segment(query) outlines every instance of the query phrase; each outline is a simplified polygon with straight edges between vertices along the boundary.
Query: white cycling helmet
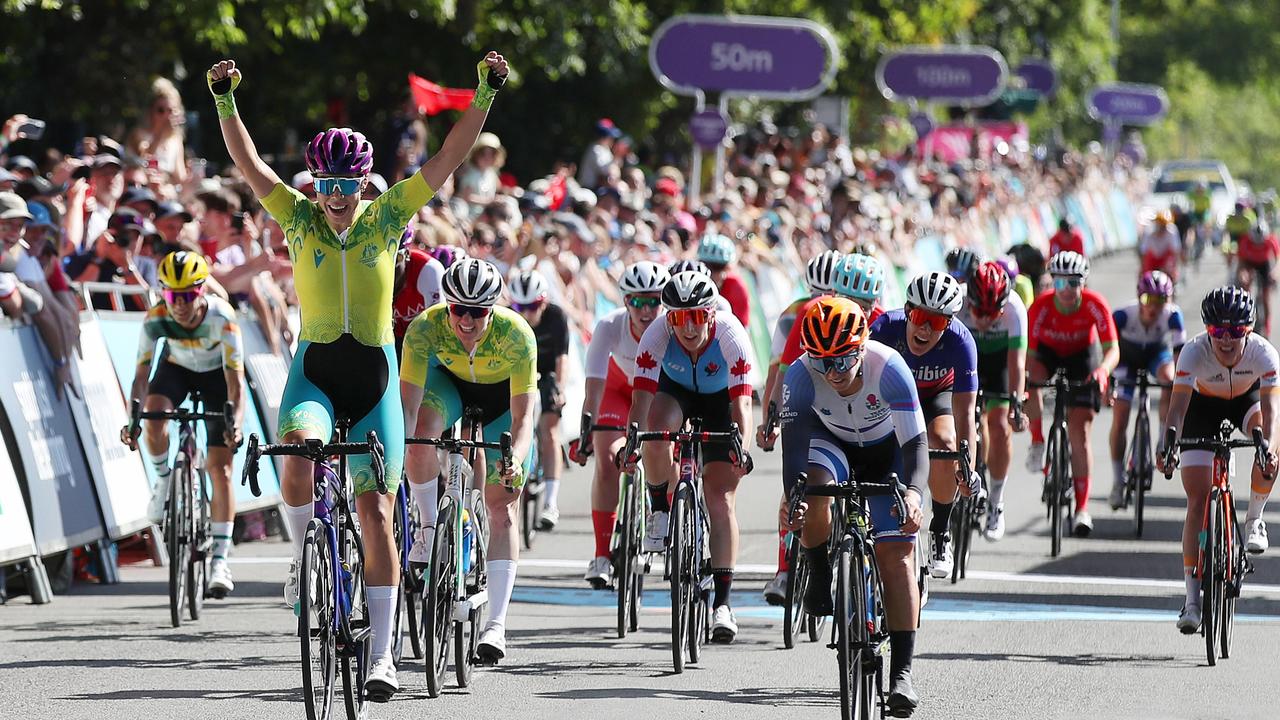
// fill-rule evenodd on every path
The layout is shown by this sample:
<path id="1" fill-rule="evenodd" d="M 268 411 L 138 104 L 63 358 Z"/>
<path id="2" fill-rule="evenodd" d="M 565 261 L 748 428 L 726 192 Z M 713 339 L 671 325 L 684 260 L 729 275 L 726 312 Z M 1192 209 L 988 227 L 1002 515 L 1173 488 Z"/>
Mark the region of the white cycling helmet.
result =
<path id="1" fill-rule="evenodd" d="M 494 265 L 486 261 L 474 258 L 466 258 L 452 264 L 445 273 L 442 282 L 442 291 L 446 302 L 456 304 L 480 307 L 492 307 L 501 295 L 503 288 L 503 280 L 500 273 Z"/>
<path id="2" fill-rule="evenodd" d="M 833 285 L 836 271 L 846 256 L 834 250 L 827 250 L 812 258 L 806 266 L 806 282 L 812 294 L 833 293 Z"/>
<path id="3" fill-rule="evenodd" d="M 884 274 L 882 265 L 875 258 L 864 254 L 855 253 L 846 256 L 837 267 L 833 277 L 832 288 L 834 293 L 856 300 L 872 303 L 879 301 L 883 290 Z"/>
<path id="4" fill-rule="evenodd" d="M 530 304 L 546 298 L 548 294 L 548 284 L 544 276 L 536 270 L 518 272 L 511 280 L 507 288 L 509 297 L 512 303 L 523 304 Z"/>
<path id="5" fill-rule="evenodd" d="M 707 308 L 715 308 L 719 296 L 716 287 L 709 277 L 694 271 L 686 271 L 673 276 L 662 290 L 661 299 L 663 305 L 669 310 Z"/>
<path id="6" fill-rule="evenodd" d="M 710 275 L 710 270 L 705 264 L 697 260 L 685 259 L 674 262 L 669 268 L 669 274 L 673 277 L 681 272 L 692 271 L 700 273 L 709 277 Z"/>
<path id="7" fill-rule="evenodd" d="M 1054 255 L 1050 260 L 1048 266 L 1049 275 L 1087 278 L 1090 270 L 1089 262 L 1086 257 L 1073 251 L 1063 251 Z"/>
<path id="8" fill-rule="evenodd" d="M 651 261 L 639 261 L 627 267 L 619 281 L 619 289 L 624 294 L 659 293 L 670 279 L 670 274 L 666 268 Z"/>
<path id="9" fill-rule="evenodd" d="M 906 293 L 906 303 L 943 315 L 952 316 L 959 312 L 963 304 L 965 292 L 960 282 L 945 272 L 930 272 L 917 277 L 908 286 Z"/>

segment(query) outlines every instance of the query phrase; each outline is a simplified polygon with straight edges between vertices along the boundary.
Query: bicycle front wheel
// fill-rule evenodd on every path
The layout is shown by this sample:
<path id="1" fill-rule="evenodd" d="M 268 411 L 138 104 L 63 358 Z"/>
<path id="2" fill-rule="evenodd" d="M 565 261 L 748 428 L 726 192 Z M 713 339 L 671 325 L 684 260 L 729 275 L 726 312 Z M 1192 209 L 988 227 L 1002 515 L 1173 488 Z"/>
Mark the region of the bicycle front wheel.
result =
<path id="1" fill-rule="evenodd" d="M 1224 541 L 1219 552 L 1222 562 L 1220 566 L 1223 570 L 1220 631 L 1220 657 L 1226 659 L 1230 657 L 1235 608 L 1245 564 L 1243 556 L 1244 551 L 1238 531 L 1229 494 L 1220 505 L 1221 513 L 1219 519 L 1220 535 Z"/>
<path id="2" fill-rule="evenodd" d="M 541 501 L 541 481 L 537 482 L 530 482 L 524 489 L 522 498 L 520 502 L 521 529 L 523 546 L 527 551 L 532 549 L 538 533 L 539 513 L 539 508 Z"/>
<path id="3" fill-rule="evenodd" d="M 793 649 L 796 639 L 805 629 L 807 617 L 804 611 L 803 600 L 807 586 L 809 574 L 807 556 L 801 551 L 799 539 L 794 533 L 787 536 L 787 564 L 790 569 L 787 582 L 784 609 L 784 648 Z"/>
<path id="4" fill-rule="evenodd" d="M 422 604 L 421 621 L 423 629 L 423 650 L 428 696 L 434 698 L 441 694 L 448 665 L 450 646 L 453 628 L 452 613 L 455 583 L 454 547 L 456 540 L 454 533 L 454 513 L 458 511 L 453 501 L 448 495 L 441 495 L 435 537 L 431 552 Z"/>
<path id="5" fill-rule="evenodd" d="M 325 527 L 322 521 L 315 518 L 307 528 L 299 573 L 299 599 L 298 632 L 301 648 L 304 703 L 308 720 L 326 720 L 331 719 L 336 682 L 335 599 L 333 581 L 335 570 Z"/>
<path id="6" fill-rule="evenodd" d="M 1138 419 L 1133 446 L 1133 460 L 1134 475 L 1131 479 L 1134 508 L 1135 534 L 1137 538 L 1142 538 L 1144 530 L 1145 493 L 1151 483 L 1153 468 L 1150 446 L 1150 432 L 1149 419 L 1146 413 L 1141 412 Z"/>
<path id="7" fill-rule="evenodd" d="M 691 493 L 683 487 L 677 489 L 670 515 L 668 566 L 671 606 L 671 643 L 673 666 L 675 673 L 682 673 L 685 666 L 685 650 L 689 639 L 687 635 L 691 619 L 692 600 L 695 590 L 692 580 L 694 556 L 693 549 L 693 530 L 690 521 L 693 515 L 689 506 L 693 499 Z"/>
<path id="8" fill-rule="evenodd" d="M 964 575 L 969 549 L 969 533 L 972 526 L 972 504 L 969 497 L 959 496 L 954 502 L 950 519 L 950 526 L 949 531 L 953 540 L 953 563 L 950 579 L 951 584 L 955 584 Z"/>
<path id="9" fill-rule="evenodd" d="M 859 627 L 863 624 L 858 593 L 859 583 L 856 578 L 860 573 L 860 562 L 856 562 L 852 542 L 842 542 L 837 552 L 836 563 L 836 579 L 834 599 L 836 643 L 839 676 L 841 720 L 856 720 L 860 717 L 862 680 L 862 665 Z"/>
<path id="10" fill-rule="evenodd" d="M 630 626 L 634 593 L 632 569 L 636 561 L 638 547 L 635 543 L 633 528 L 636 522 L 636 514 L 634 499 L 635 491 L 625 479 L 621 486 L 622 500 L 621 507 L 622 511 L 614 531 L 616 540 L 613 561 L 616 589 L 616 631 L 618 639 L 625 638 Z"/>
<path id="11" fill-rule="evenodd" d="M 191 518 L 189 483 L 187 475 L 190 470 L 190 464 L 180 455 L 171 473 L 166 534 L 166 542 L 169 559 L 169 600 L 171 625 L 176 628 L 180 626 L 188 588 L 188 577 L 191 567 L 191 535 L 193 522 Z"/>
<path id="12" fill-rule="evenodd" d="M 1047 452 L 1048 456 L 1047 500 L 1049 507 L 1051 547 L 1051 557 L 1060 556 L 1065 523 L 1063 501 L 1067 480 L 1065 466 L 1069 459 L 1064 457 L 1065 453 L 1061 435 L 1062 429 L 1055 427 L 1051 431 Z"/>
<path id="13" fill-rule="evenodd" d="M 1218 559 L 1220 548 L 1222 531 L 1219 524 L 1221 497 L 1215 489 L 1210 494 L 1204 537 L 1201 586 L 1202 590 L 1202 631 L 1205 639 L 1207 659 L 1210 666 L 1216 665 L 1220 607 L 1222 595 L 1221 590 L 1222 584 Z"/>

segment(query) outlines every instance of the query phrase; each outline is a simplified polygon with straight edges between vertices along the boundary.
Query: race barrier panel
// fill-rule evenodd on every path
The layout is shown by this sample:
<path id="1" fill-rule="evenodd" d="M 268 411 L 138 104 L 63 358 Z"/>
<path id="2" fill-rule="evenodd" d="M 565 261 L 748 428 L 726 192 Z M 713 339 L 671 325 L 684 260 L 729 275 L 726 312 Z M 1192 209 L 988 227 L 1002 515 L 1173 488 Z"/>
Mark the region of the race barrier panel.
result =
<path id="1" fill-rule="evenodd" d="M 0 588 L 5 571 L 4 566 L 23 567 L 33 604 L 42 604 L 51 601 L 48 576 L 36 548 L 34 536 L 26 506 L 10 456 L 16 450 L 9 448 L 6 438 L 0 438 Z"/>

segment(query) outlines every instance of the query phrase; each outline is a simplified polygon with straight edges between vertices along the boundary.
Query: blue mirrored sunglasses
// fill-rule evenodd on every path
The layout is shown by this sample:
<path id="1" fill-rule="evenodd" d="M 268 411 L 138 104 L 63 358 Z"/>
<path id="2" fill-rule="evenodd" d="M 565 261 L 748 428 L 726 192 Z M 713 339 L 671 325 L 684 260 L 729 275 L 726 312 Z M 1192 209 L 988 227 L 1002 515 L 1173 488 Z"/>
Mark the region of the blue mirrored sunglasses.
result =
<path id="1" fill-rule="evenodd" d="M 314 179 L 314 187 L 317 193 L 324 195 L 331 195 L 338 194 L 346 196 L 356 195 L 359 191 L 362 178 L 338 177 L 323 177 Z"/>

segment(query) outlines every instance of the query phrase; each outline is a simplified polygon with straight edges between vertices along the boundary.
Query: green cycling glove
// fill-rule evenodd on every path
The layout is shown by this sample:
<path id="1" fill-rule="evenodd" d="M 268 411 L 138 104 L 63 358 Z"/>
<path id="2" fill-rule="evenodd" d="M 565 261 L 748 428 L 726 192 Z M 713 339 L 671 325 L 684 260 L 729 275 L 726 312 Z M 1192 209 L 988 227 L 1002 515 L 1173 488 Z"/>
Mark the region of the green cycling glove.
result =
<path id="1" fill-rule="evenodd" d="M 237 112 L 233 93 L 240 83 L 242 76 L 237 72 L 216 81 L 212 78 L 212 69 L 206 72 L 207 82 L 210 90 L 214 97 L 219 120 L 233 117 Z"/>
<path id="2" fill-rule="evenodd" d="M 495 97 L 507 79 L 506 75 L 498 75 L 491 73 L 489 66 L 482 59 L 477 66 L 479 82 L 473 99 L 472 106 L 483 111 L 489 110 Z"/>

